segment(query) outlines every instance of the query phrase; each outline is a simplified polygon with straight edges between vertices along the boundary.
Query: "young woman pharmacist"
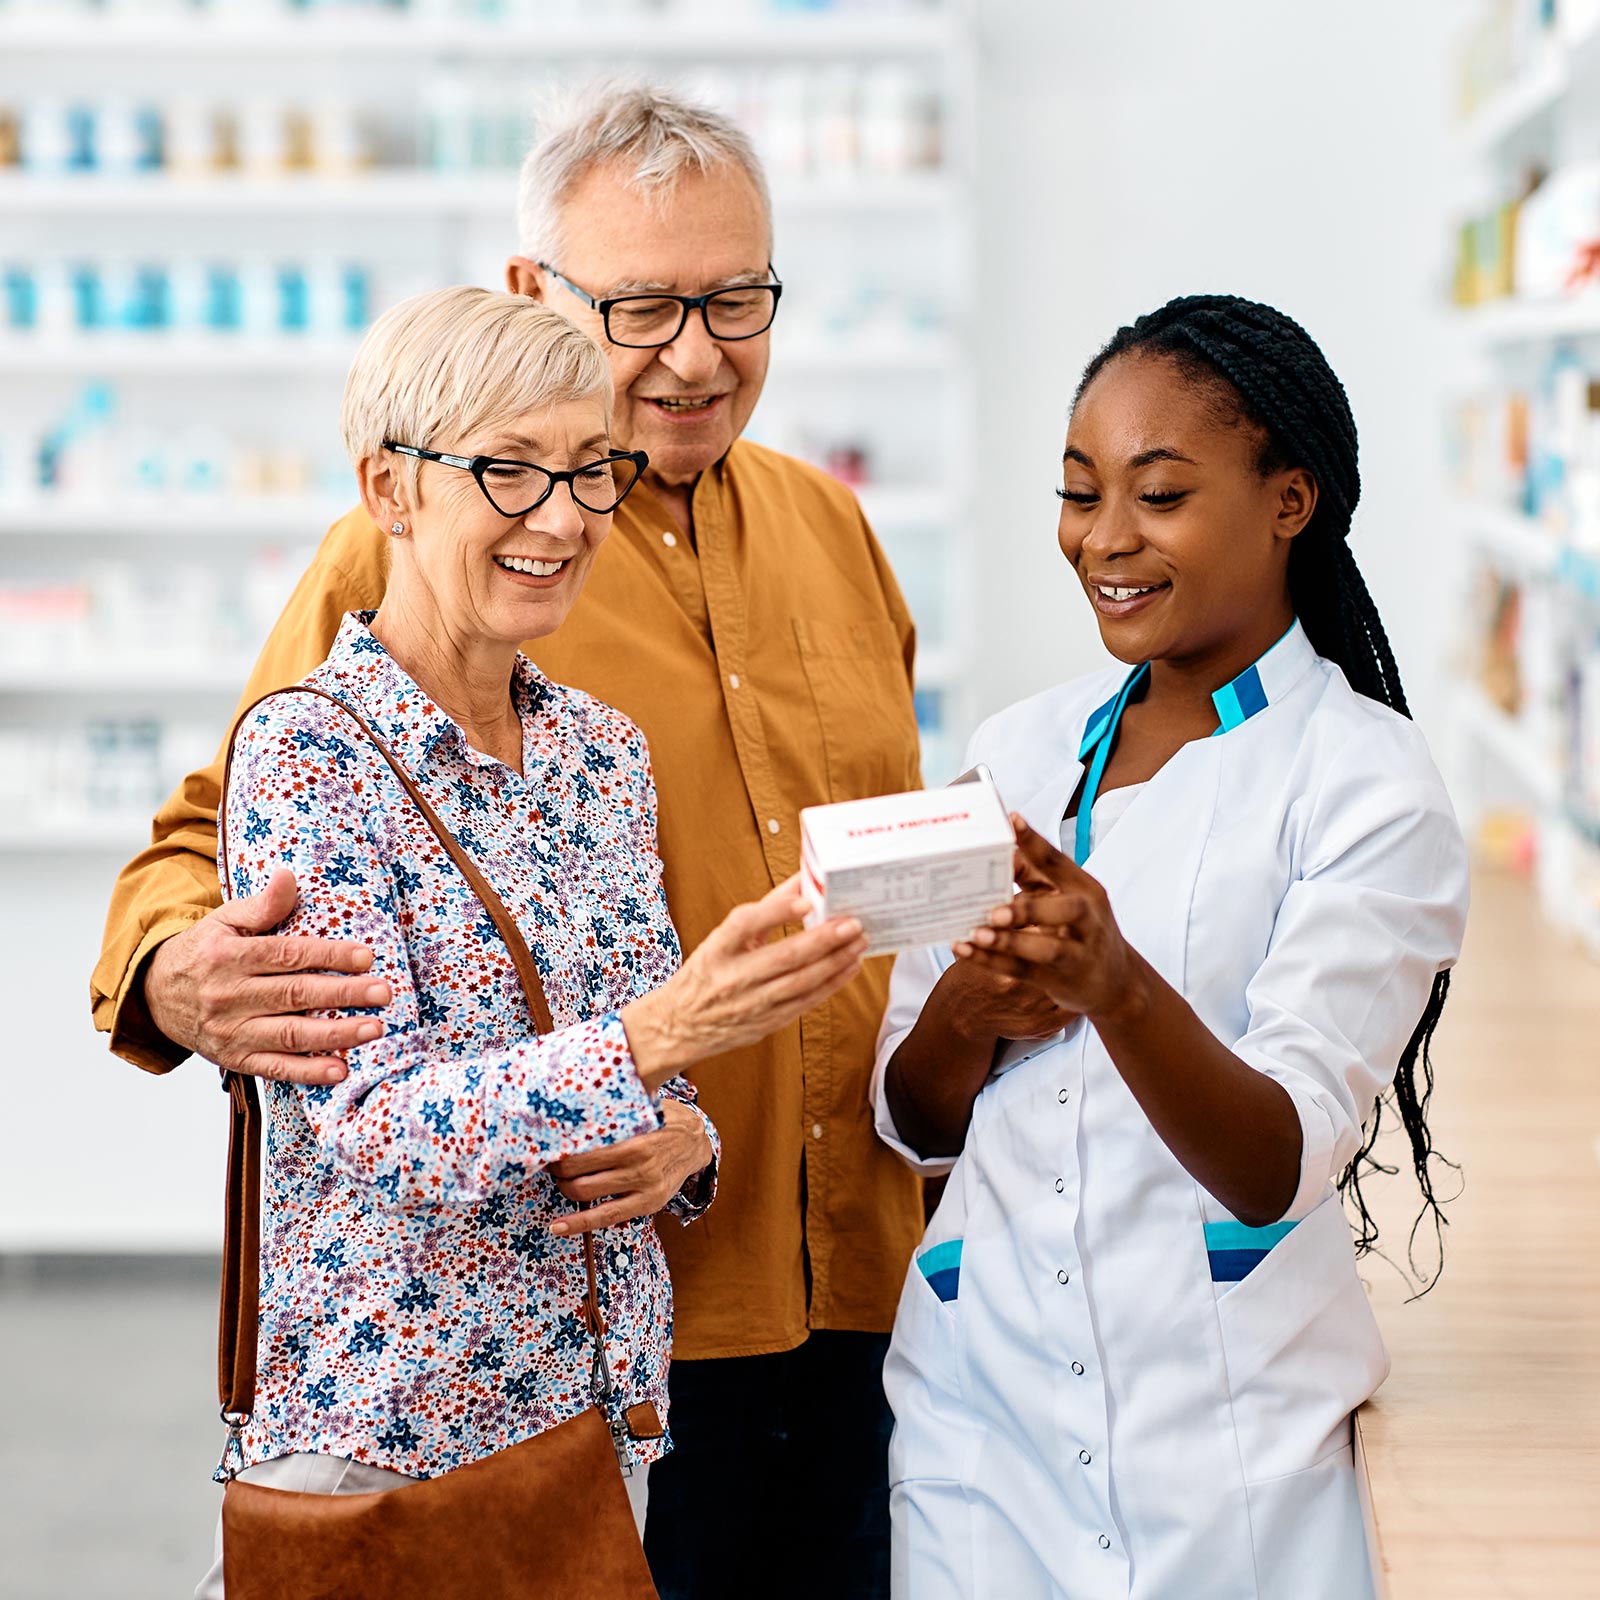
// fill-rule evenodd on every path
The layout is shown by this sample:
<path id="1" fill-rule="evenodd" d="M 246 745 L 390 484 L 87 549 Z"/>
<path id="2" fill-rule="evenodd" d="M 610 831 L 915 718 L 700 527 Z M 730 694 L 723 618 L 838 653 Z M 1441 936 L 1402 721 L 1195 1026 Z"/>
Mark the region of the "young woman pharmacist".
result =
<path id="1" fill-rule="evenodd" d="M 1428 1208 L 1427 1047 L 1462 936 L 1468 897 L 1466 852 L 1444 788 L 1406 706 L 1384 631 L 1345 541 L 1359 491 L 1356 433 L 1343 388 L 1306 332 L 1269 306 L 1209 295 L 1175 301 L 1118 333 L 1086 371 L 1066 436 L 1059 538 L 1119 667 L 1049 690 L 992 718 L 970 746 L 1018 813 L 1020 897 L 952 951 L 915 951 L 898 962 L 880 1048 L 876 1111 L 881 1134 L 924 1170 L 952 1175 L 904 1287 L 885 1378 L 897 1425 L 891 1457 L 896 1595 L 923 1600 L 1357 1600 L 1373 1593 L 1348 1417 L 1387 1375 L 1387 1357 L 1360 1283 L 1346 1207 L 1381 1092 L 1392 1082 Z"/>

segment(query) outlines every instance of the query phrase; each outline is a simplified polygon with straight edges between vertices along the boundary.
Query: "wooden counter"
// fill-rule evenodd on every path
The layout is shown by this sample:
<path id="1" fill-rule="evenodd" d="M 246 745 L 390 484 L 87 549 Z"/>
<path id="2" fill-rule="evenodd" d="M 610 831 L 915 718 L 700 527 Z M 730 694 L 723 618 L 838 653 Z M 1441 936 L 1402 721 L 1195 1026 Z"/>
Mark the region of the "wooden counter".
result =
<path id="1" fill-rule="evenodd" d="M 1600 1595 L 1600 968 L 1541 923 L 1526 883 L 1488 872 L 1478 874 L 1467 943 L 1435 1050 L 1437 1087 L 1431 1120 L 1438 1148 L 1463 1166 L 1461 1197 L 1447 1208 L 1446 1268 L 1437 1288 L 1411 1305 L 1399 1277 L 1375 1257 L 1362 1264 L 1395 1365 L 1389 1381 L 1360 1416 L 1390 1600 L 1579 1600 Z M 1375 1182 L 1383 1249 L 1402 1258 L 1415 1190 L 1403 1176 Z M 1391 1141 L 1386 1159 L 1403 1162 L 1404 1143 Z"/>

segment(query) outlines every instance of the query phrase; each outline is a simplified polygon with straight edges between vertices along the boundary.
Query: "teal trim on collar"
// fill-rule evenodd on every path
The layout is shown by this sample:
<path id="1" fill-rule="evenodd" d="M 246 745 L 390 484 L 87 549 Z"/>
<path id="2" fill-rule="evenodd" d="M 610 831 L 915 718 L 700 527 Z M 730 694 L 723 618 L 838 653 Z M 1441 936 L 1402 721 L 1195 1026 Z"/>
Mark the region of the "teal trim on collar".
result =
<path id="1" fill-rule="evenodd" d="M 1104 738 L 1117 719 L 1119 711 L 1132 691 L 1149 669 L 1149 664 L 1145 663 L 1131 671 L 1116 693 L 1090 716 L 1078 753 L 1079 762 L 1085 761 L 1095 746 Z"/>
<path id="2" fill-rule="evenodd" d="M 1281 638 L 1248 668 L 1211 696 L 1220 722 L 1212 737 L 1234 730 L 1288 692 L 1318 659 L 1297 618 Z M 1083 866 L 1092 851 L 1092 810 L 1122 715 L 1131 696 L 1150 670 L 1148 662 L 1131 671 L 1114 697 L 1089 715 L 1077 759 L 1087 766 L 1076 817 L 1073 852 L 1077 864 Z"/>

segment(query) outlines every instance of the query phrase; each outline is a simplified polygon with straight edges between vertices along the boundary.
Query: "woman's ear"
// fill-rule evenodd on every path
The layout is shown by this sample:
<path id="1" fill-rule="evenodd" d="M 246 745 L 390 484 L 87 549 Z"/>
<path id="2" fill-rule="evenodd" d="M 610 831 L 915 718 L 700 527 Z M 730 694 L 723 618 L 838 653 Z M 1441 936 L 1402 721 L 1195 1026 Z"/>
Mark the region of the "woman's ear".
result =
<path id="1" fill-rule="evenodd" d="M 1275 487 L 1277 498 L 1274 522 L 1274 537 L 1287 540 L 1296 537 L 1308 524 L 1315 510 L 1319 495 L 1318 485 L 1313 475 L 1303 468 L 1293 468 L 1275 475 Z"/>
<path id="2" fill-rule="evenodd" d="M 362 504 L 378 527 L 387 532 L 397 524 L 408 528 L 415 509 L 406 485 L 397 469 L 394 457 L 386 451 L 363 458 L 356 470 Z"/>

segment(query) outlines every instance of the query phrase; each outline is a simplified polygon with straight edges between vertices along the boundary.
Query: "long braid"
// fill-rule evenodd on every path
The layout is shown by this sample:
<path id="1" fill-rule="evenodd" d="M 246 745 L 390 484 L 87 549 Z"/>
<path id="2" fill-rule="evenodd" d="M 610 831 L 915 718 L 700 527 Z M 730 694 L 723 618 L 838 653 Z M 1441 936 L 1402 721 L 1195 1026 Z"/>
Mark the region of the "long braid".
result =
<path id="1" fill-rule="evenodd" d="M 1207 390 L 1228 421 L 1253 425 L 1264 437 L 1258 466 L 1263 475 L 1296 466 L 1310 472 L 1320 491 L 1313 516 L 1291 545 L 1288 582 L 1296 615 L 1317 652 L 1340 666 L 1352 688 L 1409 718 L 1410 711 L 1386 631 L 1347 541 L 1361 487 L 1357 430 L 1345 390 L 1318 347 L 1301 326 L 1272 307 L 1231 296 L 1191 296 L 1178 299 L 1120 329 L 1085 369 L 1078 397 L 1110 361 L 1132 351 L 1165 356 Z M 1445 1219 L 1433 1187 L 1433 1162 L 1452 1165 L 1434 1149 L 1426 1118 L 1434 1081 L 1430 1044 L 1450 987 L 1447 972 L 1436 976 L 1426 1008 L 1400 1057 L 1392 1087 L 1376 1104 L 1362 1146 L 1338 1180 L 1339 1193 L 1356 1214 L 1358 1252 L 1367 1253 L 1377 1242 L 1378 1230 L 1360 1186 L 1364 1172 L 1395 1173 L 1373 1155 L 1386 1104 L 1392 1102 L 1409 1141 L 1412 1167 L 1424 1201 L 1407 1246 L 1414 1272 L 1416 1232 L 1430 1218 L 1441 1250 Z"/>

